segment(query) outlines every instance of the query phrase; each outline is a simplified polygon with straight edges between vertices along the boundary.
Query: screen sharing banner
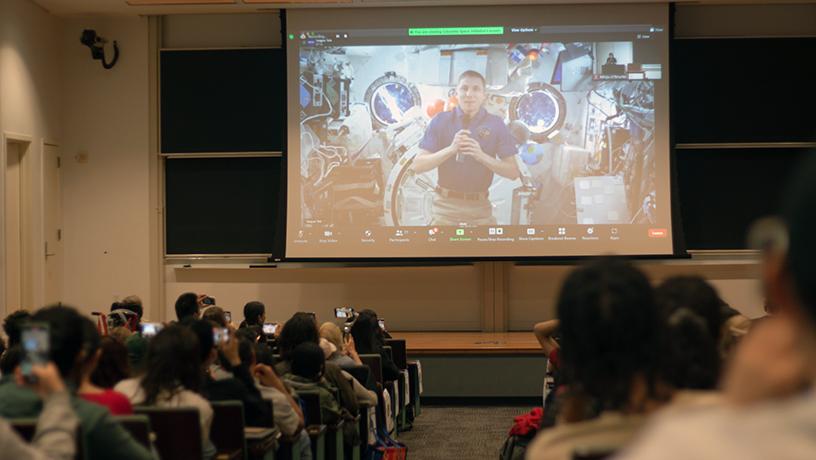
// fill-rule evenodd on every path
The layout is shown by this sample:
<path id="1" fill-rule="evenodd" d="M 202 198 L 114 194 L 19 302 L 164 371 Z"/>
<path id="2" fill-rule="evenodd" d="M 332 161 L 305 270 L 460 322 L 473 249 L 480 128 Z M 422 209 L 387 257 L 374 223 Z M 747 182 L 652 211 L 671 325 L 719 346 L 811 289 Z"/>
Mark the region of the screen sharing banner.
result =
<path id="1" fill-rule="evenodd" d="M 288 153 L 287 258 L 500 257 L 576 256 L 602 254 L 655 255 L 672 253 L 668 125 L 668 7 L 664 5 L 569 6 L 294 10 L 287 11 Z"/>

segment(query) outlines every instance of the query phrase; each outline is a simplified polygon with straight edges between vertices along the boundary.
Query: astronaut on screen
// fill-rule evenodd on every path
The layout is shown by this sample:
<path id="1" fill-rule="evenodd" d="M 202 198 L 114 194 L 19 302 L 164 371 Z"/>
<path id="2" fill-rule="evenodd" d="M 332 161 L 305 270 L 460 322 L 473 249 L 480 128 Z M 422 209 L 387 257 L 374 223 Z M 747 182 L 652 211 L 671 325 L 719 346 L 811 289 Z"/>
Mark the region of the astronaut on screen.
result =
<path id="1" fill-rule="evenodd" d="M 502 119 L 487 112 L 483 106 L 487 98 L 485 77 L 478 72 L 469 69 L 459 76 L 456 91 L 458 106 L 452 111 L 438 113 L 430 122 L 419 144 L 420 151 L 413 160 L 412 169 L 418 174 L 438 168 L 438 181 L 432 207 L 432 225 L 492 225 L 496 223 L 488 190 L 495 174 L 514 180 L 521 176 L 515 159 L 517 151 L 513 137 Z"/>

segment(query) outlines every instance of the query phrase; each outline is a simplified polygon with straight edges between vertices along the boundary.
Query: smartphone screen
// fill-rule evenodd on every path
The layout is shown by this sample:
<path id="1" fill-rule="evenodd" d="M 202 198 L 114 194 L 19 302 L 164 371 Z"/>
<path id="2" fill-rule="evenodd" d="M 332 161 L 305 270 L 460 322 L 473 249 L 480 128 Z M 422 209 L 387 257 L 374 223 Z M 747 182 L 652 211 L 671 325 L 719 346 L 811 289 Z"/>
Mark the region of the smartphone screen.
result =
<path id="1" fill-rule="evenodd" d="M 48 325 L 43 323 L 28 323 L 22 327 L 21 336 L 21 340 L 23 348 L 23 357 L 21 361 L 21 370 L 24 377 L 28 380 L 33 380 L 33 375 L 31 371 L 33 365 L 43 365 L 47 363 L 49 359 L 50 350 Z"/>
<path id="2" fill-rule="evenodd" d="M 231 312 L 227 311 L 225 311 L 224 314 L 227 322 L 230 323 L 232 322 L 231 316 Z"/>
<path id="3" fill-rule="evenodd" d="M 277 331 L 279 324 L 277 323 L 264 323 L 263 327 L 262 328 L 264 334 L 269 335 L 273 335 L 277 333 Z"/>
<path id="4" fill-rule="evenodd" d="M 142 336 L 146 338 L 150 338 L 154 336 L 163 328 L 163 324 L 159 323 L 154 323 L 149 322 L 141 324 L 141 328 Z"/>
<path id="5" fill-rule="evenodd" d="M 208 305 L 216 305 L 216 302 L 214 298 L 212 297 L 205 297 L 202 301 L 203 304 Z"/>
<path id="6" fill-rule="evenodd" d="M 350 317 L 350 312 L 348 307 L 340 307 L 334 309 L 335 313 L 335 317 L 338 318 L 346 319 Z"/>
<path id="7" fill-rule="evenodd" d="M 214 328 L 213 336 L 215 345 L 217 346 L 227 342 L 229 339 L 229 330 L 226 328 Z"/>
<path id="8" fill-rule="evenodd" d="M 378 322 L 380 328 L 384 331 L 386 330 L 385 326 L 385 322 L 384 319 L 379 319 Z"/>

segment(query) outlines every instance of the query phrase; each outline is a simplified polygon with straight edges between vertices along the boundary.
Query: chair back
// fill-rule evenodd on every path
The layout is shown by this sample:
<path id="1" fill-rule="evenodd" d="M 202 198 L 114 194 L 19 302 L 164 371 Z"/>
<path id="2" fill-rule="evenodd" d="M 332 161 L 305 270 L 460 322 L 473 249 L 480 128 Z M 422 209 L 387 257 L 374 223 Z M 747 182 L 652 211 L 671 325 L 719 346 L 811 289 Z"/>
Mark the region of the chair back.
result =
<path id="1" fill-rule="evenodd" d="M 370 371 L 375 383 L 383 384 L 382 357 L 378 354 L 363 354 L 359 355 L 361 360 L 363 364 L 369 367 Z"/>
<path id="2" fill-rule="evenodd" d="M 114 416 L 113 418 L 123 426 L 130 434 L 134 439 L 148 449 L 151 449 L 151 431 L 150 420 L 146 415 L 140 414 L 136 414 L 134 415 L 128 415 Z"/>
<path id="3" fill-rule="evenodd" d="M 202 438 L 199 413 L 197 409 L 192 407 L 176 408 L 165 408 L 150 406 L 135 406 L 134 411 L 138 414 L 143 414 L 149 418 L 151 427 L 156 436 L 155 445 L 162 459 L 187 458 L 202 458 Z"/>
<path id="4" fill-rule="evenodd" d="M 371 371 L 369 367 L 365 365 L 360 366 L 346 367 L 342 369 L 346 371 L 351 375 L 362 385 L 370 389 L 372 389 L 368 387 L 373 386 L 373 382 L 368 381 L 371 377 Z"/>
<path id="5" fill-rule="evenodd" d="M 399 369 L 403 370 L 407 370 L 407 345 L 405 339 L 386 339 L 386 345 L 390 346 L 392 350 L 394 363 Z"/>
<path id="6" fill-rule="evenodd" d="M 218 453 L 227 453 L 229 458 L 234 458 L 235 452 L 239 453 L 237 457 L 242 458 L 246 448 L 245 443 L 245 436 L 244 409 L 242 401 L 232 400 L 230 401 L 210 401 L 214 414 L 210 432 L 210 438 L 215 446 Z"/>
<path id="7" fill-rule="evenodd" d="M 320 405 L 320 397 L 318 391 L 298 391 L 298 395 L 302 403 L 305 424 L 306 426 L 313 425 L 322 425 L 322 415 Z"/>
<path id="8" fill-rule="evenodd" d="M 8 420 L 12 427 L 17 433 L 22 438 L 29 443 L 33 440 L 36 430 L 37 422 L 37 418 L 21 418 L 19 419 L 10 419 Z M 76 452 L 75 459 L 80 460 L 84 460 L 83 445 L 83 432 L 80 426 L 78 427 L 76 437 Z"/>
<path id="9" fill-rule="evenodd" d="M 36 430 L 37 418 L 21 418 L 19 419 L 10 419 L 9 422 L 12 426 L 12 427 L 25 441 L 30 442 L 33 438 Z"/>

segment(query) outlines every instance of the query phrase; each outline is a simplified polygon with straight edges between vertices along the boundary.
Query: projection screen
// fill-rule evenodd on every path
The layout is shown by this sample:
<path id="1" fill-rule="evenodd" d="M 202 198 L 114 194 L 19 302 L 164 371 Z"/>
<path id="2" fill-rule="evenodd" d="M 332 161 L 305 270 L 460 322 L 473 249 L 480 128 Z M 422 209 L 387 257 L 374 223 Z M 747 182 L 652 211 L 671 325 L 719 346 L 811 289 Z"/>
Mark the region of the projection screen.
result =
<path id="1" fill-rule="evenodd" d="M 554 6 L 307 9 L 287 11 L 288 192 L 286 258 L 302 259 L 583 256 L 600 254 L 655 255 L 672 253 L 669 144 L 668 5 L 576 5 Z"/>

